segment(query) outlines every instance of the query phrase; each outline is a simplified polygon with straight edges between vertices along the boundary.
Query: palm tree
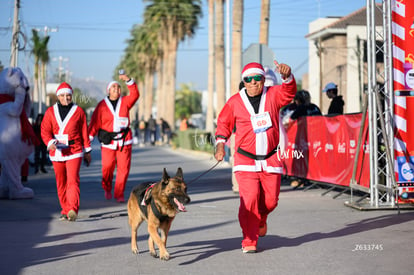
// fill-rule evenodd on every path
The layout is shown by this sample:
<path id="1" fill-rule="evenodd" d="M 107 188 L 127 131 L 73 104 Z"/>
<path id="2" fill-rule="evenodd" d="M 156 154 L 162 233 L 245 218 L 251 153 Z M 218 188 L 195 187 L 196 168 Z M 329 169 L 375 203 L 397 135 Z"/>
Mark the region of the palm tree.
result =
<path id="1" fill-rule="evenodd" d="M 165 100 L 166 105 L 164 118 L 175 130 L 175 123 L 174 119 L 175 113 L 175 109 L 176 69 L 177 50 L 179 42 L 188 37 L 192 37 L 198 24 L 198 19 L 201 14 L 201 0 L 172 0 L 168 1 L 162 0 L 145 0 L 150 3 L 146 8 L 144 15 L 146 22 L 155 22 L 159 24 L 158 40 L 163 51 L 162 68 L 162 76 L 163 82 L 162 86 L 164 97 L 157 100 Z"/>
<path id="2" fill-rule="evenodd" d="M 269 22 L 270 20 L 269 16 L 270 6 L 270 0 L 262 0 L 261 9 L 261 19 L 260 26 L 259 43 L 262 44 L 268 45 Z"/>
<path id="3" fill-rule="evenodd" d="M 124 69 L 129 76 L 134 79 L 137 84 L 139 88 L 140 94 L 140 98 L 139 102 L 142 102 L 143 92 L 141 88 L 142 84 L 141 72 L 138 64 L 136 63 L 135 58 L 136 54 L 134 50 L 135 43 L 133 38 L 128 41 L 128 45 L 126 49 L 125 48 L 125 53 L 120 63 L 114 71 L 113 75 L 113 79 L 118 79 L 119 69 Z M 139 119 L 139 111 L 142 108 L 137 108 L 134 106 L 130 111 L 130 117 L 137 119 Z M 134 33 L 132 29 L 131 34 Z M 125 85 L 122 82 L 121 85 Z M 127 89 L 122 89 L 125 91 Z"/>
<path id="4" fill-rule="evenodd" d="M 114 77 L 116 78 L 118 73 L 118 69 L 122 68 L 125 69 L 128 74 L 136 80 L 140 93 L 140 99 L 137 106 L 134 106 L 131 110 L 131 116 L 138 120 L 142 117 L 147 120 L 151 115 L 154 98 L 153 90 L 155 73 L 160 55 L 160 51 L 157 40 L 157 35 L 151 28 L 151 23 L 148 24 L 136 25 L 132 28 L 131 33 L 132 38 L 127 41 L 128 46 L 126 48 L 124 57 L 114 73 Z"/>
<path id="5" fill-rule="evenodd" d="M 226 100 L 225 77 L 225 66 L 224 43 L 224 0 L 216 0 L 215 11 L 216 26 L 215 31 L 215 71 L 216 81 L 217 111 L 218 115 L 224 105 Z"/>
<path id="6" fill-rule="evenodd" d="M 34 64 L 35 68 L 34 69 L 34 95 L 33 99 L 36 100 L 37 98 L 39 104 L 38 113 L 42 113 L 43 94 L 46 95 L 45 81 L 46 83 L 46 65 L 49 61 L 49 54 L 47 48 L 50 36 L 46 36 L 42 38 L 38 35 L 38 31 L 32 28 L 32 37 L 33 47 L 31 52 L 34 56 L 35 61 Z M 41 82 L 44 85 L 40 85 Z M 40 76 L 39 71 L 41 74 Z M 41 68 L 41 70 L 38 69 Z"/>
<path id="7" fill-rule="evenodd" d="M 41 102 L 44 102 L 46 105 L 46 96 L 47 92 L 46 88 L 47 78 L 47 66 L 50 61 L 49 51 L 48 51 L 47 47 L 50 37 L 51 36 L 45 36 L 43 40 L 43 44 L 42 51 L 40 57 L 40 62 L 41 78 L 40 76 L 41 98 L 42 98 Z M 41 110 L 42 105 L 39 105 L 39 112 L 42 113 L 42 108 Z"/>
<path id="8" fill-rule="evenodd" d="M 244 0 L 237 1 L 233 1 L 233 13 L 232 36 L 232 55 L 231 62 L 232 60 L 231 69 L 231 93 L 234 94 L 238 92 L 239 84 L 241 80 L 242 60 L 242 45 L 243 23 L 243 18 Z"/>
<path id="9" fill-rule="evenodd" d="M 233 14 L 232 37 L 232 51 L 231 79 L 231 93 L 234 94 L 239 91 L 239 84 L 241 79 L 242 61 L 242 45 L 243 23 L 244 0 L 239 0 L 237 1 L 233 1 Z M 232 177 L 232 190 L 238 193 L 239 189 L 238 183 L 233 172 Z M 231 142 L 230 148 L 231 152 L 229 156 L 234 156 L 235 151 L 235 140 L 234 135 L 231 137 L 230 144 Z M 231 164 L 233 164 L 233 157 L 231 157 L 230 160 Z"/>
<path id="10" fill-rule="evenodd" d="M 209 56 L 208 63 L 208 101 L 206 117 L 206 130 L 210 132 L 214 132 L 214 72 L 214 55 L 215 57 L 214 48 L 214 0 L 208 0 L 208 40 L 209 38 L 208 47 L 208 58 Z"/>
<path id="11" fill-rule="evenodd" d="M 144 72 L 143 74 L 144 78 L 143 77 L 144 91 L 145 95 L 142 101 L 144 102 L 143 106 L 142 113 L 145 119 L 150 119 L 149 118 L 152 113 L 152 109 L 154 98 L 153 87 L 154 89 L 154 75 L 156 71 L 158 62 L 161 56 L 161 52 L 158 43 L 157 39 L 157 35 L 154 31 L 155 27 L 151 27 L 151 23 L 140 27 L 135 30 L 134 34 L 136 58 L 136 62 Z"/>
<path id="12" fill-rule="evenodd" d="M 161 100 L 164 98 L 162 86 L 163 82 L 162 79 L 161 68 L 163 52 L 158 39 L 160 25 L 158 22 L 144 21 L 144 29 L 140 38 L 140 46 L 138 49 L 146 56 L 142 56 L 142 59 L 145 60 L 145 68 L 147 68 L 146 79 L 146 96 L 144 116 L 146 120 L 151 117 L 154 98 L 157 98 L 157 117 L 164 117 L 165 105 L 165 100 Z M 154 95 L 154 81 L 156 75 L 157 79 L 157 89 Z"/>

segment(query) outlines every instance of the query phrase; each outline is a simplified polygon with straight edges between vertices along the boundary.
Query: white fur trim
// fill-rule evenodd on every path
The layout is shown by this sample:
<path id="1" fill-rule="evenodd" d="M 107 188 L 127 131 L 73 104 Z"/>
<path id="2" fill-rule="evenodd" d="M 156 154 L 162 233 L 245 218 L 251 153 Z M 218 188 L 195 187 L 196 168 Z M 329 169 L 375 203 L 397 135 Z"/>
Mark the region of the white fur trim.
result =
<path id="1" fill-rule="evenodd" d="M 263 70 L 259 68 L 250 68 L 246 70 L 242 73 L 242 78 L 243 78 L 249 75 L 254 73 L 259 74 L 263 76 L 265 75 L 265 74 L 264 70 Z"/>
<path id="2" fill-rule="evenodd" d="M 289 74 L 291 75 L 287 78 L 285 79 L 282 78 L 282 83 L 290 83 L 293 79 L 293 74 Z"/>
<path id="3" fill-rule="evenodd" d="M 135 82 L 132 78 L 128 81 L 126 81 L 126 84 L 129 86 L 135 83 Z"/>
<path id="4" fill-rule="evenodd" d="M 73 93 L 72 89 L 66 88 L 60 88 L 62 89 L 57 90 L 56 95 L 57 93 L 57 97 L 58 96 L 62 94 L 71 94 Z"/>
<path id="5" fill-rule="evenodd" d="M 109 92 L 110 87 L 114 84 L 116 84 L 120 85 L 121 84 L 117 81 L 112 81 L 108 83 L 106 91 L 107 91 L 108 94 Z"/>
<path id="6" fill-rule="evenodd" d="M 265 171 L 269 173 L 277 173 L 282 174 L 283 172 L 283 168 L 281 167 L 276 167 L 268 166 L 262 169 L 262 167 L 253 165 L 236 165 L 238 166 L 234 166 L 232 170 L 234 172 L 241 171 L 254 172 L 258 172 Z"/>
<path id="7" fill-rule="evenodd" d="M 84 154 L 82 151 L 81 153 L 73 154 L 74 155 L 63 156 L 60 154 L 61 155 L 50 156 L 50 160 L 52 161 L 61 162 L 78 158 L 82 158 Z"/>
<path id="8" fill-rule="evenodd" d="M 226 143 L 226 140 L 224 139 L 217 139 L 215 143 L 215 147 L 216 146 L 220 143 Z"/>

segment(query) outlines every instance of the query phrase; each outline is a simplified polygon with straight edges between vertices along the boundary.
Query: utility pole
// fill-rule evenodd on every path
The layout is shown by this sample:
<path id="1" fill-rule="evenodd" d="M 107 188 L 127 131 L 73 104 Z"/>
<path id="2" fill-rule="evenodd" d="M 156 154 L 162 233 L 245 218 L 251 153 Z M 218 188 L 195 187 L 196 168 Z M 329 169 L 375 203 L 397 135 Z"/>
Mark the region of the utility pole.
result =
<path id="1" fill-rule="evenodd" d="M 230 1 L 228 0 L 226 2 L 226 62 L 226 99 L 227 99 L 231 96 L 230 85 L 230 73 L 231 69 L 230 64 Z"/>
<path id="2" fill-rule="evenodd" d="M 10 63 L 10 67 L 16 67 L 17 65 L 18 52 L 19 48 L 18 37 L 20 31 L 19 26 L 19 18 L 20 0 L 15 0 L 14 15 L 13 25 L 12 36 L 11 55 Z"/>
<path id="3" fill-rule="evenodd" d="M 262 0 L 261 7 L 261 17 L 259 37 L 259 44 L 263 44 L 268 46 L 269 27 L 270 9 L 270 0 Z"/>
<path id="4" fill-rule="evenodd" d="M 319 92 L 320 96 L 319 101 L 319 107 L 322 108 L 322 96 L 323 96 L 321 91 L 322 91 L 323 80 L 322 61 L 322 56 L 323 52 L 322 43 L 321 37 L 320 36 L 317 43 L 315 40 L 315 45 L 317 49 L 317 54 L 319 58 Z"/>

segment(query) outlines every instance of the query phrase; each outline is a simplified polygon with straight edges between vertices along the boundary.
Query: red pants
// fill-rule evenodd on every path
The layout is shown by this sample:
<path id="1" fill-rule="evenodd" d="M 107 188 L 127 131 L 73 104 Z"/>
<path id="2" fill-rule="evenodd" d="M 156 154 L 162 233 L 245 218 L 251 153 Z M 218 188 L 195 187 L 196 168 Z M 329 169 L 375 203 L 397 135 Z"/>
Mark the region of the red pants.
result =
<path id="1" fill-rule="evenodd" d="M 280 191 L 281 179 L 281 174 L 262 172 L 249 172 L 239 171 L 234 174 L 239 185 L 240 204 L 239 211 L 239 222 L 242 229 L 243 236 L 242 247 L 249 246 L 257 246 L 257 243 L 259 235 L 259 228 L 265 224 L 269 213 L 275 209 L 277 205 Z"/>
<path id="2" fill-rule="evenodd" d="M 131 159 L 132 145 L 125 145 L 122 151 L 118 148 L 117 150 L 113 150 L 103 147 L 101 148 L 102 164 L 102 186 L 105 191 L 110 192 L 112 191 L 112 185 L 113 175 L 115 167 L 117 168 L 115 185 L 114 190 L 114 199 L 124 198 L 124 191 L 127 180 L 129 175 L 131 163 Z"/>
<path id="3" fill-rule="evenodd" d="M 53 161 L 53 166 L 54 168 L 57 187 L 57 192 L 60 204 L 62 209 L 60 213 L 66 215 L 70 210 L 74 210 L 78 214 L 80 199 L 80 180 L 79 175 L 80 169 L 82 162 L 82 158 L 74 158 L 76 159 L 69 160 L 62 162 Z"/>

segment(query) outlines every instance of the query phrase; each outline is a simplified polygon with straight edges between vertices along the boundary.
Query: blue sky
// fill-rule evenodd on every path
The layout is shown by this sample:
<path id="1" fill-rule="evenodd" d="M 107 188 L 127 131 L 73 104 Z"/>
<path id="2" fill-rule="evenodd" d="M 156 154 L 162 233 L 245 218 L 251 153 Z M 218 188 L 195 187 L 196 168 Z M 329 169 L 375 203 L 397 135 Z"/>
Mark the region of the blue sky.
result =
<path id="1" fill-rule="evenodd" d="M 52 60 L 49 66 L 49 73 L 55 73 L 59 65 L 59 56 L 66 60 L 61 63 L 64 68 L 72 73 L 72 77 L 81 78 L 92 78 L 106 82 L 110 81 L 115 68 L 121 59 L 133 25 L 142 23 L 142 16 L 145 3 L 141 0 L 21 0 L 20 20 L 22 32 L 28 37 L 27 52 L 19 52 L 18 65 L 28 74 L 33 75 L 33 59 L 29 53 L 30 46 L 31 29 L 40 28 L 42 34 L 45 27 L 58 30 L 50 33 L 49 49 Z M 308 42 L 304 37 L 308 32 L 308 24 L 319 17 L 336 16 L 344 16 L 366 5 L 366 0 L 297 0 L 293 1 L 271 0 L 271 9 L 269 39 L 269 46 L 274 52 L 277 60 L 281 63 L 290 64 L 298 79 L 308 71 Z M 177 83 L 192 83 L 193 87 L 200 90 L 207 90 L 208 52 L 208 17 L 207 0 L 202 0 L 203 16 L 194 38 L 185 41 L 180 44 L 177 62 Z M 10 60 L 11 29 L 13 20 L 14 0 L 0 0 L 0 61 L 7 67 Z M 245 0 L 243 40 L 244 50 L 252 43 L 257 43 L 258 39 L 260 16 L 260 0 Z"/>

